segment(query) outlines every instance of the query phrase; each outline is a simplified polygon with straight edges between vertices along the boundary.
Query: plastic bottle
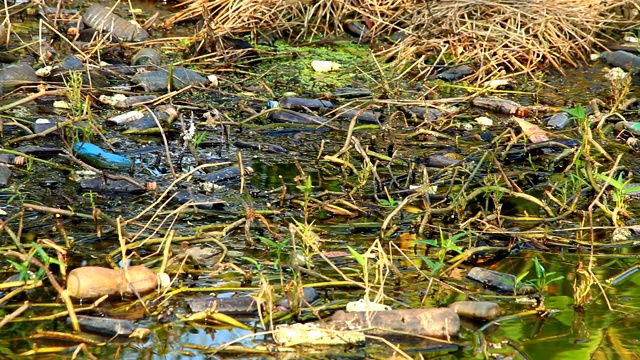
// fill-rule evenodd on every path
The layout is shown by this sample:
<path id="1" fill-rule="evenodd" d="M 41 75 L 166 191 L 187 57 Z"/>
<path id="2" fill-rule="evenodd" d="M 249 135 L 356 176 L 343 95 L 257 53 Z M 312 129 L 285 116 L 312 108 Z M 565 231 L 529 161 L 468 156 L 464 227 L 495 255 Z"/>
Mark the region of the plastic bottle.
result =
<path id="1" fill-rule="evenodd" d="M 89 27 L 105 32 L 110 32 L 122 40 L 127 41 L 143 41 L 149 38 L 148 32 L 113 13 L 112 9 L 103 6 L 98 4 L 92 4 L 84 13 L 82 18 L 84 23 Z"/>
<path id="2" fill-rule="evenodd" d="M 124 180 L 108 180 L 103 177 L 97 177 L 80 180 L 80 188 L 85 191 L 121 193 L 138 194 L 147 191 L 155 191 L 158 185 L 154 182 L 148 182 L 145 184 L 140 184 L 145 186 L 144 188 L 135 185 L 131 182 Z"/>
<path id="3" fill-rule="evenodd" d="M 306 114 L 302 114 L 290 112 L 278 111 L 274 111 L 269 113 L 269 119 L 275 122 L 283 123 L 306 124 L 323 124 L 327 122 L 327 119 L 320 117 L 312 115 Z"/>
<path id="4" fill-rule="evenodd" d="M 309 109 L 330 108 L 334 107 L 333 103 L 329 101 L 316 99 L 311 99 L 292 97 L 283 97 L 279 102 L 279 106 L 284 109 L 299 110 L 307 108 Z"/>
<path id="5" fill-rule="evenodd" d="M 160 66 L 162 62 L 160 53 L 158 50 L 151 48 L 141 48 L 132 58 L 131 63 L 133 66 L 144 65 L 149 65 Z"/>
<path id="6" fill-rule="evenodd" d="M 601 55 L 609 65 L 621 68 L 627 71 L 634 71 L 640 67 L 640 57 L 625 51 L 620 50 L 613 52 L 603 52 Z"/>
<path id="7" fill-rule="evenodd" d="M 107 295 L 111 296 L 115 295 L 119 295 L 123 297 L 132 297 L 137 295 L 135 294 L 143 295 L 152 291 L 158 287 L 158 277 L 153 271 L 142 265 L 137 266 L 130 266 L 127 270 L 130 282 L 128 282 L 124 269 L 114 269 L 102 267 L 92 266 L 77 268 L 70 272 L 67 279 L 67 289 L 72 297 L 79 299 L 95 299 Z"/>
<path id="8" fill-rule="evenodd" d="M 77 157 L 91 165 L 99 168 L 117 170 L 130 170 L 134 163 L 129 159 L 120 155 L 108 152 L 93 144 L 82 142 L 76 142 L 73 149 Z"/>

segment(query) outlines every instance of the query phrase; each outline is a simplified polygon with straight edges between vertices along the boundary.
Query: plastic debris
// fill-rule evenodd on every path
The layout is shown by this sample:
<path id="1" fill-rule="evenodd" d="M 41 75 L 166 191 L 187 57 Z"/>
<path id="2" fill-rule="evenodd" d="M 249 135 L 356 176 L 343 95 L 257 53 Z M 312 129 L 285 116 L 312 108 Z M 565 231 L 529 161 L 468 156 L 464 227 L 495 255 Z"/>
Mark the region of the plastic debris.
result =
<path id="1" fill-rule="evenodd" d="M 83 21 L 87 26 L 106 33 L 109 32 L 113 34 L 123 41 L 143 41 L 149 38 L 149 35 L 147 31 L 141 28 L 113 13 L 113 9 L 97 4 L 93 4 L 84 12 Z"/>
<path id="2" fill-rule="evenodd" d="M 208 82 L 207 78 L 206 78 L 191 70 L 180 67 L 174 67 L 172 70 L 172 79 L 171 84 L 169 84 L 169 70 L 162 69 L 155 71 L 140 73 L 132 77 L 133 81 L 143 87 L 147 91 L 153 92 L 166 91 L 170 85 L 173 90 L 179 90 L 191 85 L 192 86 L 206 86 Z"/>
<path id="3" fill-rule="evenodd" d="M 366 342 L 365 334 L 355 331 L 337 331 L 330 329 L 324 328 L 319 324 L 313 323 L 301 324 L 297 323 L 289 325 L 278 325 L 272 335 L 275 343 L 283 346 L 308 345 L 312 346 L 323 345 L 338 345 L 351 344 L 359 346 L 364 346 Z"/>
<path id="4" fill-rule="evenodd" d="M 347 313 L 343 311 L 337 311 L 326 324 L 336 329 L 369 329 L 364 332 L 370 334 L 383 334 L 393 332 L 401 332 L 440 338 L 448 338 L 457 336 L 460 328 L 460 320 L 457 314 L 453 310 L 446 308 L 433 308 L 429 309 L 396 309 L 388 311 L 360 312 Z"/>
<path id="5" fill-rule="evenodd" d="M 499 305 L 493 302 L 483 301 L 459 301 L 449 305 L 449 308 L 455 311 L 458 315 L 470 318 L 478 319 L 488 321 L 496 320 L 501 314 L 501 310 Z"/>
<path id="6" fill-rule="evenodd" d="M 67 289 L 72 297 L 79 299 L 93 299 L 108 295 L 110 296 L 119 295 L 123 297 L 131 297 L 148 293 L 156 289 L 158 285 L 157 275 L 145 266 L 140 265 L 136 266 L 131 266 L 127 268 L 128 279 L 124 269 L 114 269 L 92 266 L 77 268 L 70 272 L 67 279 Z"/>
<path id="7" fill-rule="evenodd" d="M 482 97 L 477 97 L 472 100 L 472 104 L 475 106 L 484 108 L 488 109 L 505 114 L 521 117 L 529 116 L 531 114 L 531 110 L 527 107 L 522 106 L 514 101 L 503 99 L 498 98 Z"/>
<path id="8" fill-rule="evenodd" d="M 604 52 L 600 55 L 609 65 L 621 68 L 629 72 L 633 72 L 640 67 L 640 57 L 630 53 L 622 50 L 619 50 L 614 52 Z"/>
<path id="9" fill-rule="evenodd" d="M 364 299 L 360 299 L 357 301 L 352 301 L 347 304 L 345 310 L 348 312 L 375 311 L 388 311 L 393 309 L 390 306 L 373 302 Z"/>
<path id="10" fill-rule="evenodd" d="M 335 106 L 332 102 L 324 100 L 312 99 L 301 98 L 293 97 L 284 97 L 279 101 L 279 105 L 281 108 L 294 110 L 311 109 L 329 108 L 333 108 Z"/>
<path id="11" fill-rule="evenodd" d="M 116 154 L 108 152 L 93 144 L 84 142 L 79 142 L 74 145 L 73 150 L 77 157 L 89 164 L 98 168 L 117 170 L 131 170 L 133 163 L 129 158 Z"/>
<path id="12" fill-rule="evenodd" d="M 330 61 L 313 60 L 311 64 L 312 68 L 317 72 L 327 72 L 336 71 L 340 69 L 341 65 L 337 63 Z"/>
<path id="13" fill-rule="evenodd" d="M 474 267 L 468 272 L 467 278 L 477 281 L 492 289 L 503 292 L 507 292 L 514 293 L 514 287 L 516 283 L 516 279 L 515 275 L 503 273 L 491 270 L 484 269 L 479 267 Z"/>
<path id="14" fill-rule="evenodd" d="M 92 332 L 106 336 L 129 336 L 135 331 L 135 327 L 132 321 L 122 319 L 118 319 L 81 315 L 77 315 L 78 322 L 82 330 Z"/>

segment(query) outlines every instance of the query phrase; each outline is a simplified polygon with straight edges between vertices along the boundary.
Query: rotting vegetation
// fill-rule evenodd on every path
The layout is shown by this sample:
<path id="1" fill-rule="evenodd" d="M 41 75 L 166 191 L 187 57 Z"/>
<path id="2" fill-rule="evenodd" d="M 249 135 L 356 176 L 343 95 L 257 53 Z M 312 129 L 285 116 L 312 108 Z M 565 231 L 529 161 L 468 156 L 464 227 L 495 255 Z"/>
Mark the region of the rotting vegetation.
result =
<path id="1" fill-rule="evenodd" d="M 315 74 L 300 84 L 276 84 L 273 67 L 266 56 L 243 58 L 254 67 L 207 69 L 219 75 L 219 87 L 191 86 L 176 90 L 173 83 L 155 103 L 172 102 L 177 114 L 146 111 L 157 127 L 120 134 L 100 120 L 102 111 L 115 111 L 91 99 L 97 94 L 76 71 L 65 77 L 65 88 L 41 89 L 26 100 L 56 96 L 71 103 L 65 119 L 47 132 L 59 132 L 48 139 L 43 133 L 17 136 L 20 121 L 5 121 L 5 153 L 23 156 L 27 163 L 7 189 L 7 216 L 2 225 L 6 273 L 20 276 L 0 288 L 9 289 L 0 300 L 6 315 L 3 326 L 32 322 L 49 331 L 51 319 L 70 318 L 70 329 L 79 330 L 77 312 L 121 317 L 141 307 L 142 317 L 153 323 L 131 336 L 143 338 L 176 327 L 190 329 L 218 324 L 246 330 L 248 325 L 222 312 L 224 301 L 207 299 L 204 310 L 188 310 L 183 303 L 214 293 L 228 295 L 238 291 L 251 305 L 254 328 L 271 332 L 274 324 L 322 318 L 356 297 L 401 308 L 437 307 L 454 298 L 482 299 L 498 297 L 506 303 L 526 299 L 533 303 L 529 309 L 486 322 L 477 333 L 519 316 L 548 316 L 544 300 L 551 287 L 564 279 L 534 257 L 530 265 L 502 284 L 512 292 L 496 294 L 461 278 L 458 272 L 488 262 L 497 263 L 522 249 L 591 251 L 592 255 L 605 254 L 608 247 L 635 247 L 632 234 L 635 215 L 628 207 L 637 174 L 624 155 L 635 148 L 617 141 L 609 122 L 629 116 L 631 79 L 628 74 L 611 71 L 608 97 L 593 101 L 588 110 L 580 106 L 565 110 L 576 125 L 559 135 L 530 125 L 547 112 L 561 109 L 538 104 L 520 105 L 489 97 L 499 95 L 533 99 L 530 93 L 444 82 L 420 56 L 435 64 L 440 57 L 479 66 L 474 73 L 479 79 L 496 77 L 497 69 L 528 73 L 545 62 L 559 68 L 561 61 L 591 49 L 597 27 L 591 20 L 611 19 L 599 3 L 570 4 L 585 21 L 574 24 L 565 13 L 556 17 L 539 17 L 543 7 L 529 1 L 524 9 L 501 1 L 488 3 L 459 2 L 453 24 L 454 36 L 432 30 L 431 43 L 410 38 L 367 59 L 371 68 L 344 68 L 371 81 L 372 93 L 349 87 L 359 96 L 348 97 L 332 84 L 335 75 Z M 416 2 L 378 3 L 376 9 L 357 7 L 349 2 L 321 2 L 315 7 L 270 8 L 268 2 L 206 2 L 208 27 L 189 43 L 211 51 L 219 43 L 221 51 L 182 62 L 191 65 L 231 58 L 223 50 L 239 43 L 224 37 L 262 29 L 242 16 L 225 18 L 228 6 L 266 21 L 266 14 L 279 14 L 265 27 L 282 29 L 284 35 L 301 34 L 294 41 L 335 34 L 342 25 L 343 15 L 366 18 L 368 35 L 358 37 L 363 44 L 383 37 L 396 28 L 408 30 L 425 11 L 432 16 L 451 12 L 452 2 L 437 2 L 420 9 Z M 163 290 L 146 295 L 132 291 L 134 300 L 103 297 L 86 306 L 77 304 L 78 292 L 57 282 L 67 276 L 67 267 L 79 267 L 89 254 L 83 248 L 98 239 L 105 252 L 90 263 L 115 268 L 130 261 L 169 275 L 170 281 Z M 60 179 L 63 172 L 77 176 L 80 169 L 92 170 L 103 187 L 112 184 L 144 194 L 120 199 L 102 189 L 87 191 L 82 198 L 70 191 L 67 201 L 34 198 L 21 189 L 42 172 Z M 108 339 L 56 330 L 22 335 L 15 337 L 31 341 L 64 340 L 79 344 L 65 349 L 12 347 L 2 338 L 3 349 L 26 355 L 71 350 L 89 355 L 107 344 Z M 142 140 L 160 148 L 153 157 L 142 154 L 131 174 L 106 151 L 93 160 L 78 143 L 95 142 L 107 145 L 117 135 L 121 149 Z M 291 91 L 311 97 L 315 89 L 304 86 L 314 81 L 326 84 L 316 96 L 356 110 L 339 120 L 340 109 L 265 109 L 266 100 Z M 469 40 L 483 34 L 477 19 L 497 18 L 494 23 L 523 28 L 506 15 L 529 20 L 534 33 L 554 40 L 533 43 L 516 31 L 486 52 L 490 37 L 481 46 Z M 609 291 L 594 273 L 595 257 L 576 265 L 574 307 L 584 309 Z M 247 347 L 246 338 L 261 336 L 248 332 L 246 337 L 216 345 L 187 343 L 180 348 L 206 355 L 271 353 L 272 346 Z M 270 189 L 251 182 L 250 157 L 264 157 L 263 163 L 291 164 Z M 285 126 L 273 122 L 275 113 L 304 113 L 309 124 Z M 438 340 L 437 352 L 463 351 L 464 337 Z M 15 144 L 53 145 L 58 149 L 52 159 Z M 202 3 L 186 3 L 187 9 L 164 23 L 169 24 L 202 12 Z M 47 287 L 47 278 L 65 305 L 38 303 L 51 298 L 40 290 Z M 327 290 L 319 304 L 303 297 L 304 287 Z M 81 53 L 88 65 L 102 45 L 103 38 Z M 369 338 L 408 358 L 406 350 L 369 334 Z M 118 270 L 112 277 L 124 277 L 117 292 L 125 293 L 132 274 Z M 382 115 L 369 124 L 357 123 L 366 110 Z M 276 297 L 289 299 L 289 309 L 277 313 Z M 277 146 L 275 132 L 296 134 Z M 564 26 L 535 28 L 544 19 Z M 22 99 L 1 107 L 5 112 L 26 102 Z M 494 121 L 484 130 L 477 125 L 482 117 Z M 56 229 L 38 233 L 40 223 Z M 208 170 L 236 164 L 222 173 Z M 405 79 L 427 79 L 419 86 Z M 111 205 L 133 209 L 123 214 Z M 416 345 L 420 352 L 434 343 Z M 235 179 L 230 184 L 219 181 L 226 177 Z M 390 63 L 383 62 L 385 55 L 393 55 Z M 209 160 L 213 147 L 219 156 Z M 359 233 L 367 241 L 354 241 Z M 412 283 L 421 283 L 421 294 Z M 30 300 L 18 306 L 22 296 Z M 557 29 L 567 30 L 563 39 Z"/>

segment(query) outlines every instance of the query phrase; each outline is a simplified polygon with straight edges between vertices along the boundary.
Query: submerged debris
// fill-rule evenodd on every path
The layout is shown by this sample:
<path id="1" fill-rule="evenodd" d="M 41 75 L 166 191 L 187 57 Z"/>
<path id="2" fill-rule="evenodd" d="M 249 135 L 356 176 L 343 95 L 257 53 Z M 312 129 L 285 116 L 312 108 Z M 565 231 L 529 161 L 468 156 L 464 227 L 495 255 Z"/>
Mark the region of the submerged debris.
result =
<path id="1" fill-rule="evenodd" d="M 364 312 L 358 312 L 348 313 L 341 311 L 336 312 L 331 318 L 327 325 L 336 329 L 369 329 L 365 332 L 373 334 L 382 334 L 390 332 L 400 332 L 447 339 L 457 336 L 460 329 L 460 320 L 457 314 L 453 310 L 446 308 L 437 308 L 433 309 L 408 309 L 384 311 Z"/>

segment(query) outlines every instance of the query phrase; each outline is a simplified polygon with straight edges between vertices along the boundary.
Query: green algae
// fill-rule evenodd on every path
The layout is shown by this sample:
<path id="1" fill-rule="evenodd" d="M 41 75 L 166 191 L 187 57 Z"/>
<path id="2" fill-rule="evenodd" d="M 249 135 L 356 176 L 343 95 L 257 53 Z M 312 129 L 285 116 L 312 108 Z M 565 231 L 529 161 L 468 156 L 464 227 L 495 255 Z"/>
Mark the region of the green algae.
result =
<path id="1" fill-rule="evenodd" d="M 258 67 L 257 72 L 265 73 L 264 80 L 274 85 L 272 89 L 278 96 L 288 92 L 293 92 L 299 95 L 316 95 L 320 93 L 330 91 L 336 88 L 360 86 L 371 83 L 379 77 L 374 59 L 370 48 L 366 45 L 351 41 L 338 40 L 318 45 L 305 44 L 301 46 L 293 46 L 279 40 L 271 47 L 259 46 L 259 49 L 275 53 L 273 60 L 264 61 L 269 57 L 263 56 L 263 61 Z M 339 70 L 327 72 L 317 72 L 310 66 L 313 60 L 331 61 L 341 65 Z"/>

